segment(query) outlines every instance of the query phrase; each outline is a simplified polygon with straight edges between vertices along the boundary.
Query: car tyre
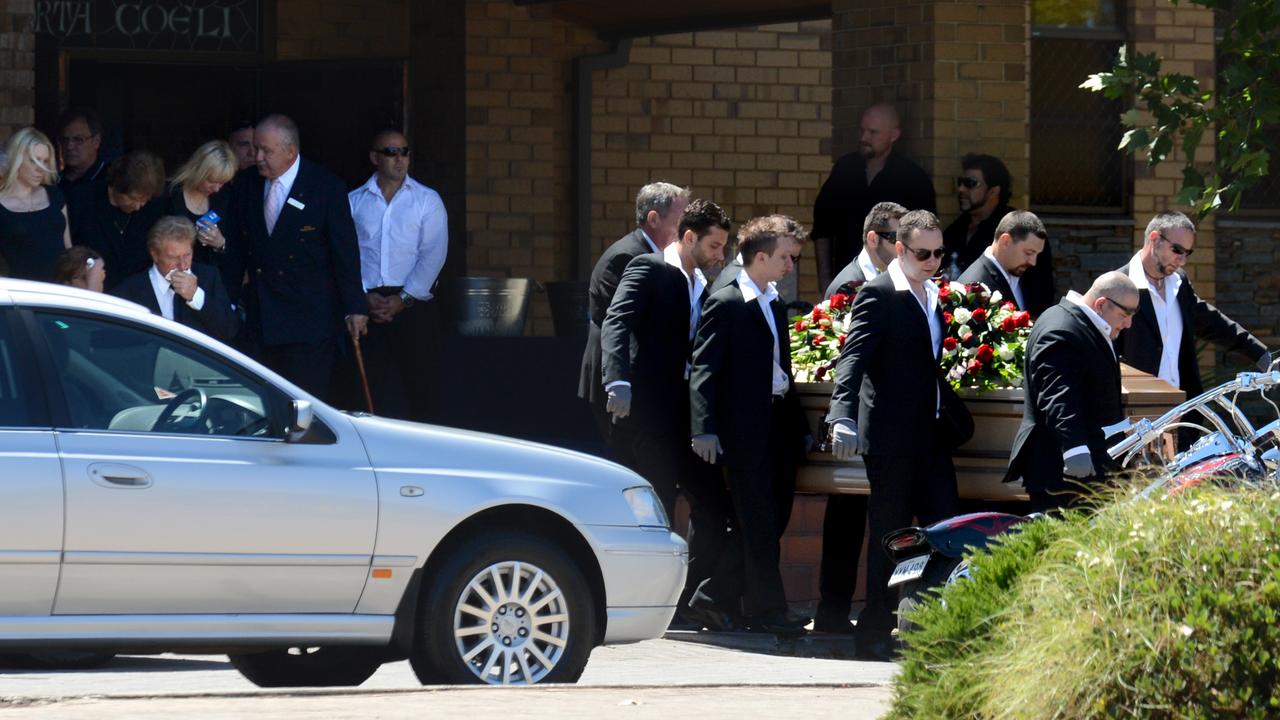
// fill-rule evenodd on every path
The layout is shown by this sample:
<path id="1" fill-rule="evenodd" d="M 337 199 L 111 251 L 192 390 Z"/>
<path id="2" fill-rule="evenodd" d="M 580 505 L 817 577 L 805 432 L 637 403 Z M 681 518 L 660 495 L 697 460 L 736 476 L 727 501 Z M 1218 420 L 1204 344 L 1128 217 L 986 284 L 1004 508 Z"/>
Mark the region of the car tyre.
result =
<path id="1" fill-rule="evenodd" d="M 951 584 L 954 580 L 958 569 L 968 565 L 960 558 L 937 557 L 931 560 L 924 574 L 919 579 L 903 585 L 900 592 L 897 616 L 898 637 L 900 642 L 905 640 L 905 634 L 915 629 L 916 625 L 906 618 L 906 614 L 937 594 L 944 585 Z"/>
<path id="2" fill-rule="evenodd" d="M 436 573 L 426 582 L 419 607 L 416 643 L 409 661 L 422 684 L 510 684 L 569 683 L 579 679 L 595 641 L 596 607 L 588 582 L 564 548 L 543 537 L 519 531 L 505 531 L 467 541 L 453 548 Z"/>
<path id="3" fill-rule="evenodd" d="M 382 663 L 383 654 L 380 649 L 349 647 L 312 647 L 282 649 L 259 652 L 229 654 L 230 662 L 244 677 L 260 687 L 345 687 L 358 686 L 374 674 Z"/>

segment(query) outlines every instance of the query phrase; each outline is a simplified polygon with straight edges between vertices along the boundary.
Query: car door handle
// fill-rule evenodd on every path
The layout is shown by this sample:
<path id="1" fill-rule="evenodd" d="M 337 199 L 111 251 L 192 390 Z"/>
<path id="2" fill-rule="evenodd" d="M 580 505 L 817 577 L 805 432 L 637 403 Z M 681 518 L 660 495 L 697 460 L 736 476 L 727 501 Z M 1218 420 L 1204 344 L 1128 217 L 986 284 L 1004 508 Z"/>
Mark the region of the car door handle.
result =
<path id="1" fill-rule="evenodd" d="M 142 469 L 126 465 L 109 463 L 96 463 L 89 466 L 88 471 L 90 478 L 93 482 L 102 486 L 114 489 L 136 489 L 149 487 L 153 484 L 151 477 Z"/>

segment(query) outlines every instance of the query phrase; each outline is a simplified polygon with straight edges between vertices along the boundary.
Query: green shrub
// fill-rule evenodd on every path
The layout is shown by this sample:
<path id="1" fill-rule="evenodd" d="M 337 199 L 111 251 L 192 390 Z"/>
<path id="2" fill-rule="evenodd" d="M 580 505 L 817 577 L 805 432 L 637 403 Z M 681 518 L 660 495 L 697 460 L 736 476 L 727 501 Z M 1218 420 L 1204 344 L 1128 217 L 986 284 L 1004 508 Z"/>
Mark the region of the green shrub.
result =
<path id="1" fill-rule="evenodd" d="M 974 581 L 943 592 L 944 603 L 930 602 L 913 617 L 921 629 L 910 636 L 894 710 L 898 717 L 1065 718 L 1109 717 L 1280 717 L 1280 626 L 1280 496 L 1263 492 L 1206 489 L 1174 498 L 1110 504 L 1086 522 L 1078 518 L 1037 522 L 1018 537 L 975 559 Z M 1005 577 L 982 578 L 994 567 L 1012 571 Z M 985 585 L 991 596 L 984 602 L 969 597 Z"/>

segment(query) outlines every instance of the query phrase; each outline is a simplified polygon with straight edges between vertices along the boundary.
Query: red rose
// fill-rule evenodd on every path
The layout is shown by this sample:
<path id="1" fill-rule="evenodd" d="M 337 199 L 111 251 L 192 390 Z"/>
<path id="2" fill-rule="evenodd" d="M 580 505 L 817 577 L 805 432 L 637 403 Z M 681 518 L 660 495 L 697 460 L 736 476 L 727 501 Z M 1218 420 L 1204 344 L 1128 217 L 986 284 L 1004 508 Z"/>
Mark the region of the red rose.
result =
<path id="1" fill-rule="evenodd" d="M 958 341 L 953 337 L 947 337 L 943 339 L 943 346 L 946 351 L 951 351 L 955 350 L 958 346 Z"/>
<path id="2" fill-rule="evenodd" d="M 950 298 L 951 292 L 949 286 L 950 285 L 944 284 L 939 288 L 939 299 L 942 301 L 946 301 Z"/>
<path id="3" fill-rule="evenodd" d="M 1017 319 L 1013 314 L 1004 318 L 1001 322 L 1001 330 L 1008 333 L 1014 332 L 1018 327 Z"/>
<path id="4" fill-rule="evenodd" d="M 832 309 L 840 309 L 846 307 L 849 299 L 848 296 L 842 293 L 834 293 L 830 299 L 829 304 Z"/>
<path id="5" fill-rule="evenodd" d="M 975 375 L 984 368 L 982 363 L 976 359 L 974 359 L 969 361 L 966 369 L 968 374 Z"/>
<path id="6" fill-rule="evenodd" d="M 812 344 L 816 347 L 821 345 L 826 339 L 825 335 L 819 334 L 813 336 L 812 340 Z"/>
<path id="7" fill-rule="evenodd" d="M 803 332 L 807 326 L 803 320 L 797 320 L 794 326 L 794 330 L 798 332 Z"/>
<path id="8" fill-rule="evenodd" d="M 827 316 L 821 307 L 815 307 L 811 314 L 813 321 L 817 321 L 822 319 Z"/>
<path id="9" fill-rule="evenodd" d="M 948 325 L 952 323 L 953 319 L 953 314 L 949 311 L 944 311 L 943 316 L 944 322 Z"/>
<path id="10" fill-rule="evenodd" d="M 819 366 L 815 371 L 815 379 L 819 381 L 823 380 L 827 372 L 827 368 L 824 366 Z"/>
<path id="11" fill-rule="evenodd" d="M 978 348 L 975 356 L 978 361 L 983 364 L 989 363 L 993 359 L 994 351 L 990 345 L 986 344 L 982 344 Z"/>
<path id="12" fill-rule="evenodd" d="M 1023 311 L 1017 313 L 1015 316 L 1017 324 L 1019 328 L 1029 327 L 1031 323 L 1029 312 Z"/>
<path id="13" fill-rule="evenodd" d="M 1002 305 L 1002 309 L 1006 311 L 1013 312 L 1017 311 L 1016 305 L 1012 302 L 1007 301 Z"/>
<path id="14" fill-rule="evenodd" d="M 987 317 L 987 311 L 982 308 L 977 308 L 972 313 L 972 319 L 976 322 L 985 322 Z"/>
<path id="15" fill-rule="evenodd" d="M 843 348 L 845 344 L 847 338 L 847 334 L 842 334 L 838 336 L 838 347 Z"/>

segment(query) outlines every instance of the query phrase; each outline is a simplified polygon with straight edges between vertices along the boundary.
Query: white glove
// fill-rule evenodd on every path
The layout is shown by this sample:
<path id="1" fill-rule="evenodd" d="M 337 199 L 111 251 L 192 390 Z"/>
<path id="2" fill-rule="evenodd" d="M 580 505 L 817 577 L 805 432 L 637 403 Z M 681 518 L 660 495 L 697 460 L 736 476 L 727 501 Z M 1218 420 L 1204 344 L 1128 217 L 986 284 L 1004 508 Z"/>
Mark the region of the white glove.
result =
<path id="1" fill-rule="evenodd" d="M 626 385 L 616 385 L 608 390 L 606 409 L 613 417 L 613 421 L 616 422 L 628 416 L 630 412 L 632 398 L 631 387 Z"/>
<path id="2" fill-rule="evenodd" d="M 866 454 L 867 448 L 867 441 L 854 422 L 849 420 L 838 420 L 832 426 L 832 452 L 836 459 L 843 461 L 852 461 L 856 455 Z"/>
<path id="3" fill-rule="evenodd" d="M 694 453 L 707 463 L 714 464 L 719 454 L 724 453 L 717 435 L 713 434 L 702 434 L 693 437 L 691 441 L 691 446 Z"/>
<path id="4" fill-rule="evenodd" d="M 1077 479 L 1083 479 L 1096 475 L 1090 454 L 1086 453 L 1080 453 L 1065 459 L 1063 472 L 1066 477 Z"/>

